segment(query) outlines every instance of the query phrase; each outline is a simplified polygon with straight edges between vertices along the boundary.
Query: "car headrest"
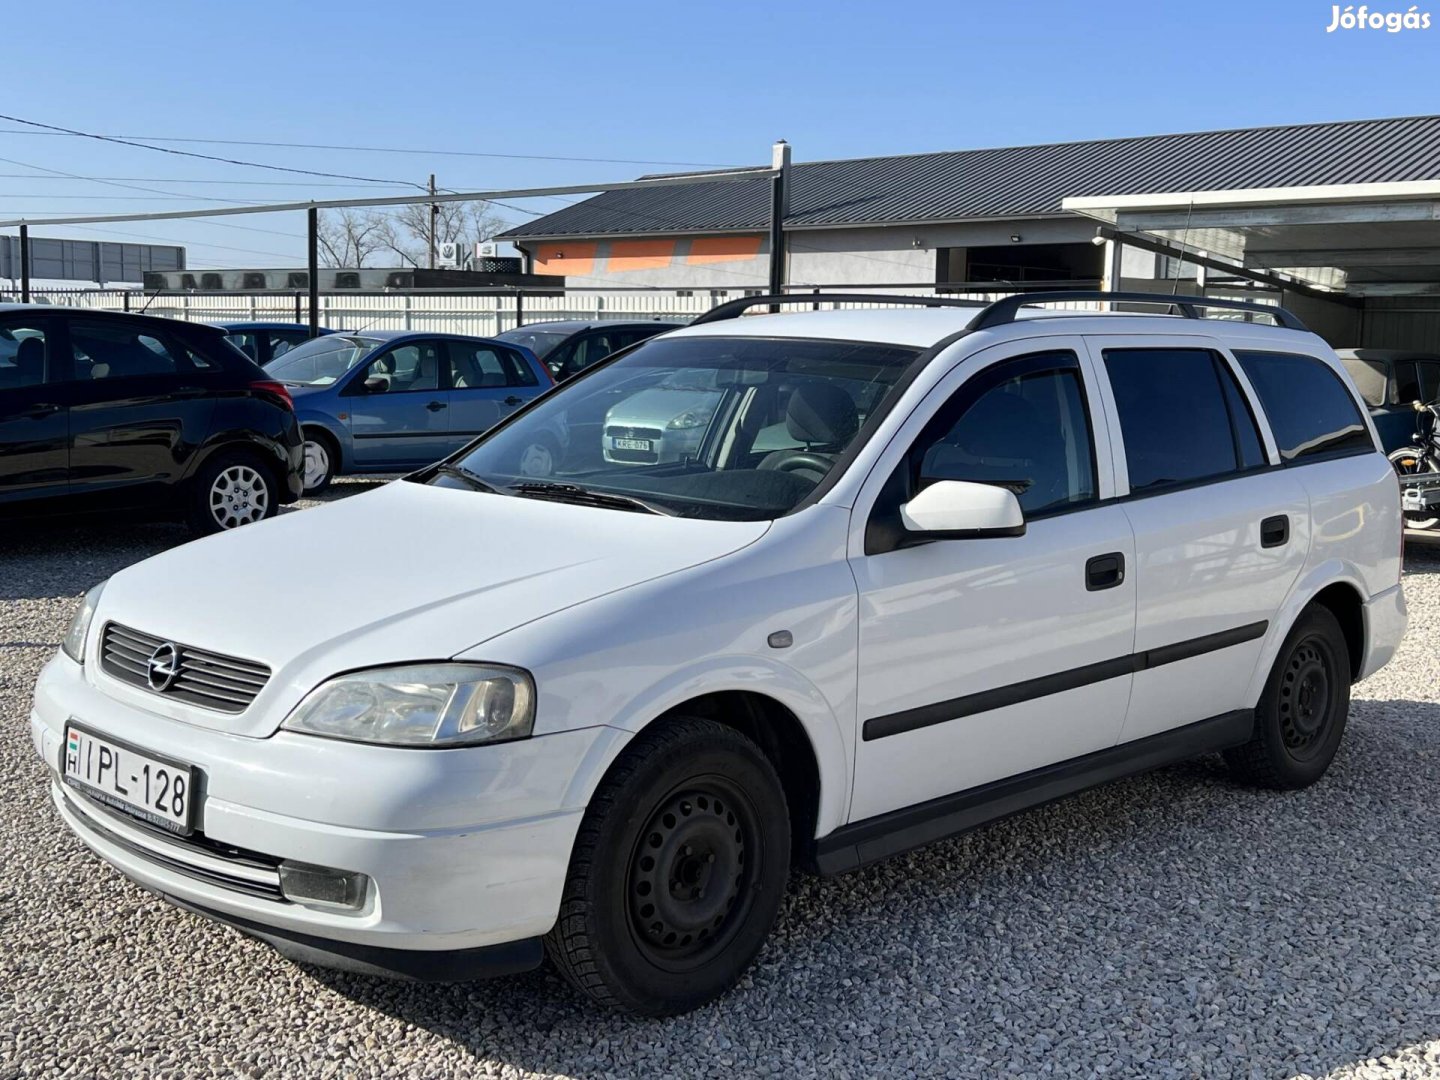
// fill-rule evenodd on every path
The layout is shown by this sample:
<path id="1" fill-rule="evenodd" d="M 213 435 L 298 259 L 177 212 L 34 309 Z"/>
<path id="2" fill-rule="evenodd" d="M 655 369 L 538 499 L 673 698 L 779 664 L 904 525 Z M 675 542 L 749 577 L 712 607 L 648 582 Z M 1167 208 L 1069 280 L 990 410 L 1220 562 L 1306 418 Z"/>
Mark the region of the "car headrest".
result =
<path id="1" fill-rule="evenodd" d="M 24 339 L 19 343 L 15 357 L 15 364 L 18 370 L 20 385 L 36 385 L 45 382 L 45 362 L 46 354 L 44 342 L 41 338 L 30 337 Z"/>
<path id="2" fill-rule="evenodd" d="M 818 382 L 801 384 L 791 393 L 786 410 L 786 428 L 791 437 L 805 444 L 842 444 L 850 441 L 858 427 L 858 415 L 854 401 L 844 390 L 836 386 Z"/>

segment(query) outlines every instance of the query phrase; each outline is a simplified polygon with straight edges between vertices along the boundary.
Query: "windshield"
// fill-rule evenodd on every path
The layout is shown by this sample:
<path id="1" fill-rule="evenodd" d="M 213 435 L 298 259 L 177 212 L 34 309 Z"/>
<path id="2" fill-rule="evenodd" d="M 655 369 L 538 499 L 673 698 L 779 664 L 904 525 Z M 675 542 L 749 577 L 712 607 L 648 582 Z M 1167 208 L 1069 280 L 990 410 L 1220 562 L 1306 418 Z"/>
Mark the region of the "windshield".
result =
<path id="1" fill-rule="evenodd" d="M 351 370 L 367 356 L 384 343 L 380 339 L 353 337 L 336 334 L 308 341 L 289 350 L 266 366 L 266 373 L 285 383 L 306 386 L 326 386 L 332 384 Z"/>
<path id="2" fill-rule="evenodd" d="M 495 339 L 527 348 L 539 358 L 543 358 L 571 335 L 565 331 L 534 329 L 527 327 L 521 327 L 497 334 Z"/>
<path id="3" fill-rule="evenodd" d="M 876 413 L 918 350 L 896 346 L 783 338 L 697 336 L 655 339 L 556 390 L 514 421 L 484 438 L 453 464 L 503 494 L 519 485 L 527 496 L 565 493 L 571 499 L 598 494 L 634 498 L 678 515 L 718 520 L 765 520 L 788 513 L 829 474 L 868 418 Z M 430 482 L 460 487 L 462 480 L 440 475 Z"/>

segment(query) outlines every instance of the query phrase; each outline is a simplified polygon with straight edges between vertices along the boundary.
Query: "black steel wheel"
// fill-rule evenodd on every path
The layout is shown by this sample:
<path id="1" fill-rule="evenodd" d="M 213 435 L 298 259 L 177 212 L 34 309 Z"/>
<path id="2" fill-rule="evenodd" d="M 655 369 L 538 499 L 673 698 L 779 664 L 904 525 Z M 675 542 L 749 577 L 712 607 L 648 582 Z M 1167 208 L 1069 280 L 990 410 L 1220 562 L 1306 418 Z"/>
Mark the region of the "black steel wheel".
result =
<path id="1" fill-rule="evenodd" d="M 691 1010 L 729 990 L 749 967 L 769 932 L 782 898 L 789 871 L 790 827 L 784 791 L 772 764 L 758 746 L 735 730 L 710 719 L 677 716 L 638 736 L 607 774 L 591 801 L 578 832 L 558 921 L 546 940 L 548 956 L 570 983 L 599 1004 L 647 1015 L 670 1015 Z"/>
<path id="2" fill-rule="evenodd" d="M 1312 605 L 1303 612 L 1280 649 L 1256 709 L 1254 734 L 1249 743 L 1226 752 L 1226 760 L 1237 777 L 1259 785 L 1280 789 L 1300 788 L 1313 783 L 1325 774 L 1341 742 L 1347 718 L 1352 676 L 1348 644 L 1334 613 L 1322 606 Z"/>

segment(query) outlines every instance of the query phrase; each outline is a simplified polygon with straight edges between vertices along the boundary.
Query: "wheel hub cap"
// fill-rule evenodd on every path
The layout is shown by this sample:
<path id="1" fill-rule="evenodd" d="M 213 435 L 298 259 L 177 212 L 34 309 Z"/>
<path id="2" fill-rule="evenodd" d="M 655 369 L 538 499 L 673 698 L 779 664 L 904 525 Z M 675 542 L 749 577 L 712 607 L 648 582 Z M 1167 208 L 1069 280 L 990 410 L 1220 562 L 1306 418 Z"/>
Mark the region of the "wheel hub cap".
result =
<path id="1" fill-rule="evenodd" d="M 630 870 L 630 916 L 641 938 L 658 951 L 680 958 L 705 949 L 722 930 L 741 891 L 746 855 L 745 833 L 732 807 L 725 800 L 710 793 L 688 792 L 670 798 L 654 815 L 643 836 Z"/>
<path id="2" fill-rule="evenodd" d="M 221 529 L 229 529 L 263 519 L 269 506 L 269 490 L 260 474 L 249 465 L 233 465 L 221 471 L 214 480 L 210 492 L 209 502 L 212 515 Z"/>

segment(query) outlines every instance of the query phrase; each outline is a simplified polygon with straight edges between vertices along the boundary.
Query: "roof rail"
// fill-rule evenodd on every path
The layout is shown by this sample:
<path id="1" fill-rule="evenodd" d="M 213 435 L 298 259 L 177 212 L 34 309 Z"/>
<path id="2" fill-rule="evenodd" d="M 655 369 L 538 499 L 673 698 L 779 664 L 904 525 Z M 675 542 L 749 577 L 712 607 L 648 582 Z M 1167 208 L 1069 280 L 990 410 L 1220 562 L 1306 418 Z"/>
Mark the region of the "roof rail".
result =
<path id="1" fill-rule="evenodd" d="M 857 302 L 939 307 L 986 308 L 986 301 L 947 297 L 870 294 L 819 293 L 797 293 L 749 296 L 723 303 L 707 311 L 692 321 L 691 325 L 737 318 L 751 308 L 759 306 Z"/>
<path id="2" fill-rule="evenodd" d="M 1221 308 L 1245 311 L 1270 316 L 1281 326 L 1292 330 L 1309 331 L 1300 319 L 1282 307 L 1244 300 L 1131 292 L 1091 290 L 1066 290 L 1012 295 L 991 303 L 975 319 L 968 328 L 978 330 L 1015 322 L 1021 308 L 1032 304 L 1066 302 L 1079 300 L 1153 304 L 1166 306 L 1187 319 L 1202 319 L 1199 308 Z M 1068 315 L 1086 315 L 1090 312 L 1064 312 Z"/>

